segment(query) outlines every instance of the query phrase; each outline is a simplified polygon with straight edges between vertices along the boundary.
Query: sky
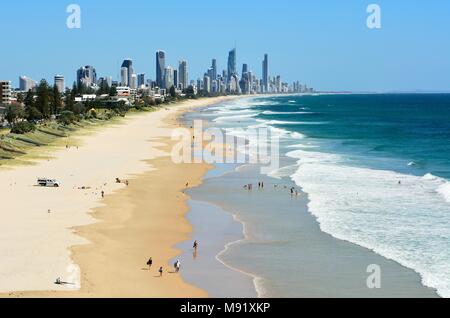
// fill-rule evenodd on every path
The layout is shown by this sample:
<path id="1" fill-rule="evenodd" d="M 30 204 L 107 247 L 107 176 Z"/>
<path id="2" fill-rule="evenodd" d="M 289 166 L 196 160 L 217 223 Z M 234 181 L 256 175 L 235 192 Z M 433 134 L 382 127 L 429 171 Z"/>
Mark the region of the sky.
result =
<path id="1" fill-rule="evenodd" d="M 270 76 L 279 75 L 287 82 L 300 81 L 321 91 L 450 91 L 450 1 L 446 0 L 308 0 L 189 0 L 131 0 L 123 1 L 101 0 L 23 0 L 19 1 L 3 1 L 0 11 L 0 26 L 7 40 L 0 42 L 0 79 L 12 81 L 17 87 L 19 76 L 25 75 L 35 80 L 46 79 L 51 82 L 57 73 L 66 76 L 66 85 L 70 85 L 75 79 L 77 69 L 84 65 L 94 65 L 99 76 L 110 76 L 118 80 L 122 59 L 133 58 L 136 73 L 146 73 L 146 78 L 155 79 L 155 52 L 159 49 L 166 51 L 168 65 L 176 67 L 180 59 L 188 59 L 190 79 L 197 79 L 210 67 L 212 58 L 217 58 L 219 70 L 226 68 L 228 51 L 236 45 L 239 72 L 245 62 L 256 75 L 261 76 L 264 53 L 270 54 Z M 381 7 L 381 29 L 368 29 L 367 24 L 367 6 L 374 3 Z M 65 23 L 69 15 L 66 10 L 71 3 L 81 7 L 81 29 L 69 29 Z"/>

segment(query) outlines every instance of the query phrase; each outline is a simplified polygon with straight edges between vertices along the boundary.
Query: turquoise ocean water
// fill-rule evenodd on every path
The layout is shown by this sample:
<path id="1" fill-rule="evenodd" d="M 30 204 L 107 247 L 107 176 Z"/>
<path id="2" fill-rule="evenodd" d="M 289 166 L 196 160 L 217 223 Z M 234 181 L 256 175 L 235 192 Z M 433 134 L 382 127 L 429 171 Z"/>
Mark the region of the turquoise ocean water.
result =
<path id="1" fill-rule="evenodd" d="M 387 95 L 339 95 L 289 96 L 262 98 L 252 98 L 224 103 L 204 110 L 201 115 L 234 136 L 241 127 L 267 127 L 280 138 L 281 166 L 267 175 L 274 180 L 281 179 L 292 181 L 308 195 L 308 210 L 317 220 L 322 231 L 338 239 L 350 242 L 371 250 L 420 274 L 423 285 L 436 289 L 441 296 L 450 297 L 450 182 L 450 95 L 440 94 L 391 94 Z M 295 215 L 291 220 L 285 220 L 289 227 L 295 227 Z M 246 231 L 253 230 L 251 223 Z M 274 220 L 267 218 L 268 223 Z"/>

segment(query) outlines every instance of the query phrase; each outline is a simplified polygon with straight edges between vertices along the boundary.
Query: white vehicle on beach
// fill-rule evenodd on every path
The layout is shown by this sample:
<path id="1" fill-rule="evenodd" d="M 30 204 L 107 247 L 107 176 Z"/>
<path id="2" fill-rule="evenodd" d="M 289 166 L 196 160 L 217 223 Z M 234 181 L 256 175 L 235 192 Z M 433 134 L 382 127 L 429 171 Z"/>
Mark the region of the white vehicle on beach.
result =
<path id="1" fill-rule="evenodd" d="M 57 180 L 44 178 L 39 178 L 38 181 L 38 185 L 42 187 L 56 187 L 56 188 L 60 186 L 60 184 Z"/>

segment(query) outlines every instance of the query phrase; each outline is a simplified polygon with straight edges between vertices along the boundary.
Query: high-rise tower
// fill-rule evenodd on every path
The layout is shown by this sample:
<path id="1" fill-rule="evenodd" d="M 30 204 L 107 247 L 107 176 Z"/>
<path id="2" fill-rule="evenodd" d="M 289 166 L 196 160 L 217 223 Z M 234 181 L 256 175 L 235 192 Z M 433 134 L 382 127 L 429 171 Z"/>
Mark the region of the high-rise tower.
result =
<path id="1" fill-rule="evenodd" d="M 188 65 L 186 60 L 183 60 L 179 62 L 178 74 L 179 80 L 179 84 L 181 84 L 182 89 L 187 89 L 189 85 L 188 70 Z"/>
<path id="2" fill-rule="evenodd" d="M 156 54 L 156 83 L 158 87 L 162 88 L 166 88 L 165 85 L 165 76 L 164 74 L 166 66 L 165 65 L 166 55 L 164 51 L 157 51 Z"/>
<path id="3" fill-rule="evenodd" d="M 133 67 L 133 63 L 131 59 L 125 59 L 122 64 L 122 69 L 125 68 L 127 69 L 127 75 L 126 84 L 123 83 L 125 87 L 126 86 L 130 86 L 132 81 L 132 76 L 134 73 Z"/>
<path id="4" fill-rule="evenodd" d="M 228 77 L 228 83 L 233 75 L 237 75 L 236 68 L 236 48 L 235 48 L 229 52 L 228 61 L 228 71 L 227 75 Z"/>
<path id="5" fill-rule="evenodd" d="M 265 93 L 267 93 L 269 89 L 269 67 L 268 54 L 265 54 L 263 62 L 263 71 L 262 69 L 263 76 L 263 88 Z"/>

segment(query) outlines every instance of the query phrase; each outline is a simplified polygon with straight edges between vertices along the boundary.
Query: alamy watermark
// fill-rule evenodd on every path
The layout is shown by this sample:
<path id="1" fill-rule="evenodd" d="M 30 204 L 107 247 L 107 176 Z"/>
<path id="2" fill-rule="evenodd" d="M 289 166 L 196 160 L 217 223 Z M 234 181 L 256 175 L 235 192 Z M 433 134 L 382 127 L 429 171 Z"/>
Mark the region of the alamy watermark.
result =
<path id="1" fill-rule="evenodd" d="M 203 121 L 196 120 L 191 130 L 184 128 L 175 129 L 172 134 L 172 140 L 177 142 L 174 146 L 171 153 L 173 162 L 177 164 L 196 163 L 221 164 L 221 163 L 234 164 L 254 164 L 261 165 L 261 173 L 265 174 L 275 170 L 279 169 L 280 163 L 279 145 L 280 141 L 279 136 L 273 133 L 269 127 L 233 129 L 233 133 L 229 133 L 219 128 L 213 128 L 203 129 Z"/>
<path id="2" fill-rule="evenodd" d="M 81 27 L 81 7 L 77 4 L 71 4 L 67 6 L 66 11 L 70 15 L 67 17 L 66 24 L 67 28 L 72 29 L 80 29 Z"/>
<path id="3" fill-rule="evenodd" d="M 382 280 L 381 268 L 380 266 L 375 264 L 370 264 L 367 269 L 367 273 L 370 274 L 366 281 L 367 287 L 367 288 L 372 289 L 381 289 L 381 278 Z"/>
<path id="4" fill-rule="evenodd" d="M 382 25 L 381 16 L 381 9 L 380 5 L 376 4 L 372 4 L 368 5 L 367 10 L 366 10 L 369 15 L 366 20 L 366 24 L 369 29 L 381 29 Z"/>

